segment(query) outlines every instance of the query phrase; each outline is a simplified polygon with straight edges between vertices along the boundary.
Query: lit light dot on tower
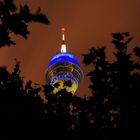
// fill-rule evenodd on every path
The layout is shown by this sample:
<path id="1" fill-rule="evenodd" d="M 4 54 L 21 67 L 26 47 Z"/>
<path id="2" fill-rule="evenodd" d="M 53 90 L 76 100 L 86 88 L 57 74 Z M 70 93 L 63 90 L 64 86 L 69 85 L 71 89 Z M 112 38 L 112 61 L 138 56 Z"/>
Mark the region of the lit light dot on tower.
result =
<path id="1" fill-rule="evenodd" d="M 62 38 L 61 52 L 53 56 L 48 65 L 48 68 L 46 72 L 45 79 L 46 77 L 46 82 L 54 87 L 54 94 L 55 94 L 62 89 L 66 89 L 67 92 L 71 92 L 74 96 L 74 94 L 79 86 L 81 82 L 83 79 L 83 73 L 77 60 L 74 55 L 68 52 L 67 52 L 66 48 L 65 39 L 65 28 L 61 28 Z"/>

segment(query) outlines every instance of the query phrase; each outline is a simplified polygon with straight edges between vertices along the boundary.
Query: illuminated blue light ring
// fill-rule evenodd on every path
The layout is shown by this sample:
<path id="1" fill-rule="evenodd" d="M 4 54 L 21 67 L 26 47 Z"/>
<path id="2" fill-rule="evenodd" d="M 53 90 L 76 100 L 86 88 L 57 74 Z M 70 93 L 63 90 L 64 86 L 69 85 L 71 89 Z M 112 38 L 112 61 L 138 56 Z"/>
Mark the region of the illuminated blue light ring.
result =
<path id="1" fill-rule="evenodd" d="M 78 83 L 76 79 L 71 75 L 63 74 L 61 74 L 52 79 L 50 84 L 53 85 L 54 82 L 59 79 L 64 78 L 68 78 L 75 82 L 78 87 Z"/>
<path id="2" fill-rule="evenodd" d="M 56 63 L 61 62 L 70 62 L 78 66 L 80 66 L 78 62 L 74 56 L 75 55 L 73 55 L 69 53 L 60 53 L 58 54 L 57 54 L 54 56 L 53 57 L 48 65 L 48 67 L 49 67 Z"/>
<path id="3" fill-rule="evenodd" d="M 55 59 L 58 59 L 60 57 L 64 57 L 62 56 L 73 58 L 75 58 L 73 54 L 67 52 L 65 53 L 59 53 L 53 56 L 53 59 L 52 57 L 51 61 Z"/>

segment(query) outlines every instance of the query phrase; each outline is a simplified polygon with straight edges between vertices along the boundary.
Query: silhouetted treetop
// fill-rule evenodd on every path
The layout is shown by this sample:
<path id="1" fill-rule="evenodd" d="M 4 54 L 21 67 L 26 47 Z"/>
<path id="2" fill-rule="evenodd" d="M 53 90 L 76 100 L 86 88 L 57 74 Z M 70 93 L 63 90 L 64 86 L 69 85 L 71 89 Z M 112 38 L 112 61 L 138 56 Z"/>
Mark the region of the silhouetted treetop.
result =
<path id="1" fill-rule="evenodd" d="M 139 105 L 138 96 L 140 89 L 140 56 L 140 47 L 136 47 L 133 49 L 135 57 L 135 59 L 132 58 L 133 52 L 128 51 L 130 41 L 134 38 L 127 32 L 122 33 L 118 32 L 119 33 L 112 33 L 112 38 L 113 36 L 112 42 L 115 49 L 113 53 L 116 58 L 113 62 L 106 58 L 105 47 L 97 48 L 93 48 L 89 49 L 89 53 L 84 55 L 83 63 L 86 65 L 91 65 L 93 70 L 89 72 L 88 75 L 90 78 L 91 84 L 89 87 L 92 91 L 93 96 L 91 97 L 89 101 L 93 101 L 92 104 L 94 108 L 93 110 L 89 110 L 92 112 L 94 124 L 93 125 L 96 129 L 96 130 L 100 129 L 103 135 L 107 132 L 102 129 L 107 128 L 119 128 L 120 131 L 122 129 L 126 132 L 122 136 L 127 137 L 136 137 L 136 133 L 132 133 L 132 129 L 136 127 L 139 120 L 138 115 Z M 112 139 L 115 139 L 116 134 L 114 135 Z M 120 137 L 122 135 L 116 131 L 120 135 L 116 135 Z M 108 138 L 112 135 L 106 135 Z M 116 137 L 116 140 L 120 138 Z M 131 133 L 128 134 L 129 130 Z"/>
<path id="2" fill-rule="evenodd" d="M 23 132 L 23 136 L 28 135 L 24 132 L 29 128 L 29 133 L 34 130 L 33 136 L 36 137 L 36 135 L 48 137 L 67 138 L 75 138 L 79 139 L 85 137 L 86 139 L 103 140 L 116 140 L 124 138 L 125 139 L 130 138 L 135 140 L 138 132 L 132 132 L 135 128 L 139 127 L 139 119 L 138 115 L 139 111 L 139 102 L 140 80 L 140 47 L 135 47 L 132 52 L 128 51 L 129 43 L 132 39 L 128 32 L 124 33 L 113 33 L 112 36 L 113 37 L 112 42 L 115 49 L 113 53 L 116 58 L 113 62 L 106 58 L 106 47 L 100 47 L 96 48 L 92 47 L 87 54 L 84 54 L 84 58 L 83 62 L 87 65 L 92 65 L 91 70 L 87 75 L 90 79 L 91 82 L 89 87 L 92 92 L 92 96 L 85 98 L 78 97 L 67 91 L 65 88 L 59 91 L 55 94 L 53 93 L 54 89 L 58 87 L 60 83 L 55 83 L 54 87 L 50 85 L 46 85 L 40 86 L 38 83 L 33 86 L 33 82 L 30 80 L 25 83 L 24 84 L 23 79 L 20 74 L 20 64 L 17 60 L 14 69 L 11 73 L 4 67 L 0 67 L 0 121 L 12 122 L 14 121 L 19 123 L 18 129 L 22 127 L 21 122 L 25 122 L 26 128 Z M 73 86 L 70 80 L 64 80 L 64 86 Z M 45 103 L 40 95 L 40 91 L 44 93 Z M 136 59 L 131 59 L 133 53 Z M 35 127 L 29 124 L 33 121 Z M 40 124 L 40 127 L 36 126 L 37 123 Z"/>
<path id="3" fill-rule="evenodd" d="M 28 23 L 33 22 L 37 22 L 45 24 L 49 24 L 50 23 L 46 15 L 41 12 L 40 8 L 35 12 L 37 13 L 31 13 L 29 6 L 27 4 L 23 5 L 20 5 L 20 8 L 18 9 L 14 2 L 14 0 L 2 0 L 4 1 L 0 1 L 0 48 L 6 46 L 6 45 L 9 46 L 17 44 L 11 39 L 10 34 L 13 33 L 16 35 L 19 35 L 26 39 L 27 39 L 28 34 L 30 33 L 28 29 Z"/>

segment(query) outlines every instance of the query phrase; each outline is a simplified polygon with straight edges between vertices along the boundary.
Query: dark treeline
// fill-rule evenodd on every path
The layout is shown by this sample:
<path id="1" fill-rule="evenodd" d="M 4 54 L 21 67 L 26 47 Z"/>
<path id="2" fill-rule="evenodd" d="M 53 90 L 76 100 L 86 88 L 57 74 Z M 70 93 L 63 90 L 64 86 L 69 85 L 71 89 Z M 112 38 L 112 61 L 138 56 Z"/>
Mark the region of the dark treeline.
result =
<path id="1" fill-rule="evenodd" d="M 42 139 L 55 138 L 84 138 L 98 140 L 100 139 L 105 140 L 117 140 L 122 138 L 125 139 L 129 138 L 132 139 L 136 139 L 137 133 L 136 128 L 139 126 L 138 121 L 138 101 L 138 96 L 140 89 L 140 47 L 134 47 L 133 52 L 128 52 L 129 42 L 133 39 L 128 32 L 125 33 L 112 33 L 112 41 L 114 49 L 114 55 L 116 59 L 113 63 L 107 59 L 105 51 L 106 47 L 92 47 L 87 54 L 83 54 L 83 63 L 86 65 L 92 65 L 92 70 L 88 73 L 91 83 L 89 87 L 92 92 L 92 96 L 84 98 L 73 96 L 64 89 L 55 95 L 53 93 L 53 87 L 49 85 L 43 85 L 35 84 L 31 81 L 24 82 L 22 77 L 20 74 L 20 63 L 16 61 L 14 70 L 10 72 L 4 67 L 0 67 L 0 123 L 6 125 L 3 128 L 8 137 L 9 132 L 16 131 L 9 137 L 20 135 L 21 138 L 28 138 L 27 135 L 30 134 L 34 138 L 38 136 Z M 6 45 L 16 44 L 10 40 L 9 33 L 13 32 L 27 38 L 28 30 L 24 27 L 22 31 L 17 27 L 27 26 L 29 21 L 35 21 L 47 24 L 49 23 L 47 17 L 43 14 L 39 13 L 35 14 L 31 14 L 28 5 L 22 6 L 21 5 L 19 14 L 15 11 L 18 10 L 12 0 L 4 0 L 4 2 L 0 2 L 0 46 L 3 47 Z M 11 23 L 17 14 L 19 18 L 15 23 Z M 45 96 L 45 101 L 40 96 L 39 92 L 43 92 Z M 18 25 L 13 30 L 11 24 Z M 30 16 L 25 16 L 21 17 L 25 14 Z M 6 23 L 5 20 L 11 21 Z M 24 17 L 28 18 L 28 20 Z"/>

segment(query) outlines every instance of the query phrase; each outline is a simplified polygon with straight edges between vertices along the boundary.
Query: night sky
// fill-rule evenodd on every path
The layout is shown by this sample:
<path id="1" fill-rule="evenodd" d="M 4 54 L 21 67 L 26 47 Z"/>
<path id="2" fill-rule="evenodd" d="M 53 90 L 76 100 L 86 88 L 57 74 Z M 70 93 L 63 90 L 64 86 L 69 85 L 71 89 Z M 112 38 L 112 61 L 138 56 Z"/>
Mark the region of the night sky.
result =
<path id="1" fill-rule="evenodd" d="M 140 45 L 139 36 L 140 38 L 140 27 L 139 29 L 140 21 L 140 0 L 15 0 L 17 5 L 27 3 L 30 7 L 33 12 L 39 7 L 43 10 L 41 11 L 46 14 L 49 19 L 51 24 L 47 26 L 42 24 L 36 23 L 30 24 L 29 28 L 31 33 L 29 36 L 28 40 L 25 40 L 19 36 L 13 36 L 17 44 L 17 45 L 10 48 L 6 47 L 0 49 L 0 66 L 6 66 L 11 71 L 14 67 L 14 58 L 17 58 L 21 63 L 21 73 L 25 80 L 31 80 L 35 83 L 44 84 L 45 82 L 44 77 L 48 62 L 55 53 L 60 51 L 61 41 L 61 37 L 60 28 L 65 26 L 66 30 L 66 38 L 67 50 L 75 55 L 80 63 L 83 70 L 85 76 L 90 69 L 89 67 L 85 67 L 82 63 L 82 54 L 87 53 L 89 48 L 93 46 L 108 46 L 107 52 L 109 58 L 113 59 L 111 54 L 112 50 L 111 43 L 111 32 L 122 32 L 129 31 L 134 38 L 130 45 L 134 46 L 136 45 Z M 84 96 L 89 95 L 90 91 L 88 88 L 89 82 L 88 78 L 85 77 L 83 82 L 77 91 L 76 95 L 80 96 Z"/>

